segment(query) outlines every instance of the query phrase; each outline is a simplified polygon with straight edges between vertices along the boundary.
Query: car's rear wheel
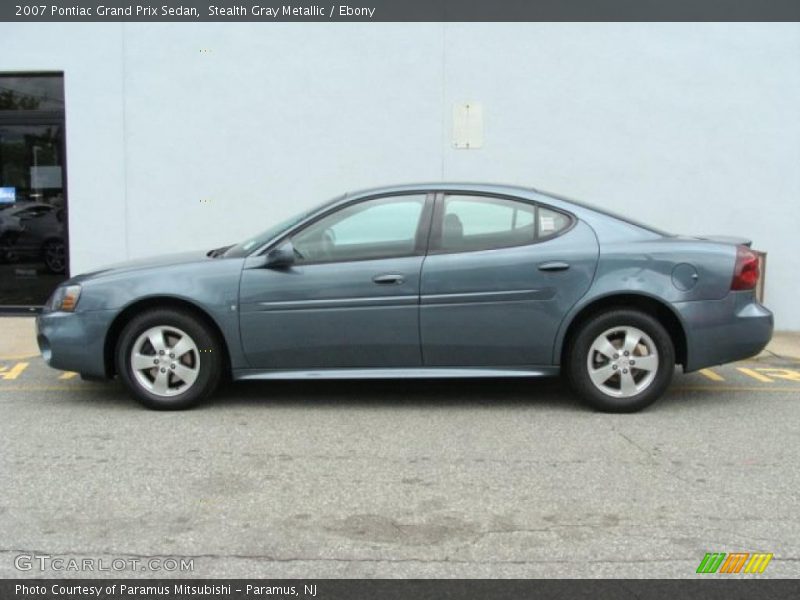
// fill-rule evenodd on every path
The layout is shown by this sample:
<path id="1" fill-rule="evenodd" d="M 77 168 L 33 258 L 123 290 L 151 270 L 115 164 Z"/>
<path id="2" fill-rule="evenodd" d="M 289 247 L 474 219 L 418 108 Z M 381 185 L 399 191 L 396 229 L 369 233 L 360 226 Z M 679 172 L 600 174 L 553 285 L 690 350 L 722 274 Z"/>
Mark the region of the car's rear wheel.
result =
<path id="1" fill-rule="evenodd" d="M 658 320 L 643 312 L 625 309 L 619 309 L 600 314 L 586 322 L 577 333 L 567 354 L 566 372 L 571 385 L 582 400 L 596 409 L 608 412 L 634 412 L 649 406 L 662 395 L 670 383 L 674 371 L 675 359 L 673 343 L 668 333 Z"/>
<path id="2" fill-rule="evenodd" d="M 176 410 L 192 407 L 213 393 L 220 380 L 222 369 L 222 360 L 219 343 L 214 334 L 204 323 L 187 313 L 169 309 L 158 309 L 145 312 L 133 318 L 124 328 L 119 339 L 116 352 L 117 371 L 125 386 L 138 401 L 149 408 L 161 410 Z"/>
<path id="3" fill-rule="evenodd" d="M 5 233 L 0 236 L 0 261 L 8 263 L 16 263 L 20 259 L 15 247 L 17 240 L 17 235 L 13 233 Z"/>

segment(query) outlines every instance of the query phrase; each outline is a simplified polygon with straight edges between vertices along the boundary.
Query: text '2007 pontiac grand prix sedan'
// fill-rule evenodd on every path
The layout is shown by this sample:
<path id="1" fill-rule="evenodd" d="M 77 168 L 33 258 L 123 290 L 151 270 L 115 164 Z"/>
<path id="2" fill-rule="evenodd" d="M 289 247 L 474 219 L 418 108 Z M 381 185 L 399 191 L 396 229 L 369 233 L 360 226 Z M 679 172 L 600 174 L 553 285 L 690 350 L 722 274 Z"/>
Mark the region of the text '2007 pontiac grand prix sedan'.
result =
<path id="1" fill-rule="evenodd" d="M 224 374 L 239 379 L 548 376 L 564 373 L 581 399 L 598 410 L 632 412 L 653 403 L 669 385 L 676 363 L 690 371 L 755 355 L 771 340 L 773 315 L 756 300 L 759 264 L 746 239 L 677 237 L 588 206 L 530 189 L 495 185 L 434 184 L 398 186 L 347 194 L 231 247 L 126 263 L 70 279 L 55 291 L 37 321 L 38 344 L 48 365 L 94 378 L 119 377 L 137 400 L 156 410 L 188 408 L 211 394 Z"/>

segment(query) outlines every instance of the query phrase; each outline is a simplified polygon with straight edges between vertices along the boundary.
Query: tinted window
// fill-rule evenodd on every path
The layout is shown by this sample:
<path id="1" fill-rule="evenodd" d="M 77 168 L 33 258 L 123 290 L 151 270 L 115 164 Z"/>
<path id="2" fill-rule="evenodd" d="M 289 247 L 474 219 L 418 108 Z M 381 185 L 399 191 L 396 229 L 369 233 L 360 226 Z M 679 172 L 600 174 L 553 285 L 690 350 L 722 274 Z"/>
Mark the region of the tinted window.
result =
<path id="1" fill-rule="evenodd" d="M 51 211 L 53 207 L 45 206 L 37 206 L 24 209 L 19 211 L 16 216 L 23 218 L 33 218 L 41 216 Z"/>
<path id="2" fill-rule="evenodd" d="M 347 206 L 313 223 L 291 238 L 298 255 L 298 262 L 325 262 L 363 260 L 413 255 L 415 253 L 417 228 L 425 201 L 425 194 L 374 199 Z"/>
<path id="3" fill-rule="evenodd" d="M 535 205 L 506 199 L 474 196 L 450 195 L 445 198 L 442 226 L 441 249 L 445 251 L 479 250 L 527 244 L 535 241 Z"/>
<path id="4" fill-rule="evenodd" d="M 59 74 L 25 75 L 4 74 L 0 76 L 0 111 L 21 110 L 64 111 L 64 99 L 63 76 Z"/>

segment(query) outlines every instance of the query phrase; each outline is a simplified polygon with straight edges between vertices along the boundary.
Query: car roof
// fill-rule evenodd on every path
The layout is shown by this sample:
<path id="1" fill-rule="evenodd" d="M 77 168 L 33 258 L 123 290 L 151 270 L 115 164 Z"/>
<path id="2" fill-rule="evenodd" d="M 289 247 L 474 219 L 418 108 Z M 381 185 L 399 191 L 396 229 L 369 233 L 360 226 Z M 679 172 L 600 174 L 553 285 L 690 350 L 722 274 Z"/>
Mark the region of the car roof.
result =
<path id="1" fill-rule="evenodd" d="M 32 202 L 25 201 L 18 203 L 16 203 L 5 208 L 10 213 L 14 212 L 18 212 L 24 209 L 42 207 L 46 207 L 50 208 L 54 206 L 43 202 L 34 201 Z"/>
<path id="2" fill-rule="evenodd" d="M 528 196 L 538 192 L 534 188 L 514 185 L 504 184 L 469 182 L 424 182 L 420 183 L 391 185 L 353 191 L 346 194 L 348 198 L 375 194 L 408 192 L 421 190 L 438 191 L 480 192 Z"/>
<path id="3" fill-rule="evenodd" d="M 527 199 L 567 211 L 594 224 L 599 224 L 601 221 L 623 223 L 659 236 L 672 236 L 670 234 L 644 223 L 639 222 L 601 207 L 530 187 L 508 184 L 465 182 L 430 182 L 428 183 L 405 184 L 379 187 L 350 192 L 334 201 L 333 205 L 341 204 L 353 199 L 373 195 L 427 191 L 471 192 L 512 196 Z"/>

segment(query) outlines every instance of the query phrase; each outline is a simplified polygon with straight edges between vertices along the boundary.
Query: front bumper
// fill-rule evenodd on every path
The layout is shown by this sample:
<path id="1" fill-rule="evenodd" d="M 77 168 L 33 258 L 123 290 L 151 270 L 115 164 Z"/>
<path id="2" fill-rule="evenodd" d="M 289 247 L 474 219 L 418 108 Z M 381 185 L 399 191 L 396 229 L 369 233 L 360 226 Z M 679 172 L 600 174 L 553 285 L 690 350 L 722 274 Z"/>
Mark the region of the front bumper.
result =
<path id="1" fill-rule="evenodd" d="M 115 311 L 99 310 L 73 313 L 63 312 L 45 312 L 36 317 L 36 336 L 40 351 L 46 363 L 53 368 L 75 372 L 94 377 L 107 377 L 104 354 L 106 335 L 115 315 Z"/>
<path id="2" fill-rule="evenodd" d="M 715 301 L 708 300 L 678 303 L 674 304 L 683 322 L 687 343 L 686 372 L 694 371 L 705 367 L 741 360 L 755 355 L 762 351 L 771 339 L 773 331 L 773 314 L 756 300 L 754 292 L 750 291 L 729 292 L 725 298 Z"/>

